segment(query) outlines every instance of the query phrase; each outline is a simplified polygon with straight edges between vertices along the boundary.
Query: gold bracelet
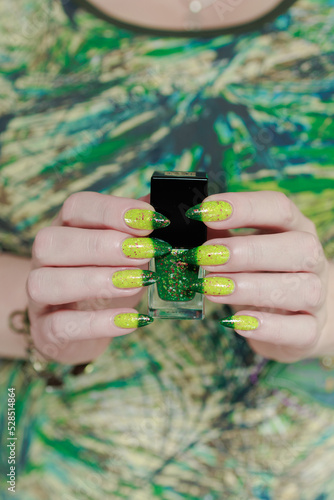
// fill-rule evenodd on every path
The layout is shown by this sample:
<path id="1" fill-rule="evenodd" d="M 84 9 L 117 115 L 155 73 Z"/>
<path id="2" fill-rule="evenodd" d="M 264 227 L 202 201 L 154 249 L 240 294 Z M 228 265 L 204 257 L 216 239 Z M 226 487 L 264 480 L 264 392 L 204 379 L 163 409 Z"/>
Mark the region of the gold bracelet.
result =
<path id="1" fill-rule="evenodd" d="M 87 363 L 76 365 L 66 366 L 49 359 L 50 360 L 45 359 L 45 355 L 36 348 L 32 339 L 30 331 L 30 322 L 28 312 L 28 307 L 24 310 L 16 310 L 11 313 L 9 317 L 9 328 L 16 333 L 23 334 L 26 336 L 27 344 L 26 350 L 27 356 L 26 362 L 32 369 L 36 375 L 45 380 L 47 386 L 52 387 L 62 387 L 64 384 L 64 378 L 66 374 L 79 375 L 84 372 L 89 373 L 92 369 L 92 363 Z M 43 357 L 45 361 L 39 359 L 38 354 Z M 17 327 L 16 323 L 17 321 L 21 322 Z"/>

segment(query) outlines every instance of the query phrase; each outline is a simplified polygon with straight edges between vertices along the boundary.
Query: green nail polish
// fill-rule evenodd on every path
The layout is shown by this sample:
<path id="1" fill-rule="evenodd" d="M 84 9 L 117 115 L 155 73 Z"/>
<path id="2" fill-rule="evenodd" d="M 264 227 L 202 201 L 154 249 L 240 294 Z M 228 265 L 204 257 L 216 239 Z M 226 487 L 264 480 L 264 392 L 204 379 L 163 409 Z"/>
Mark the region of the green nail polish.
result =
<path id="1" fill-rule="evenodd" d="M 240 315 L 233 315 L 220 320 L 220 324 L 225 327 L 232 328 L 236 330 L 244 330 L 242 331 L 254 330 L 259 327 L 259 323 L 258 319 L 252 316 Z"/>
<path id="2" fill-rule="evenodd" d="M 220 201 L 210 201 L 208 202 L 204 202 L 193 207 L 186 212 L 186 216 L 191 219 L 198 220 L 204 222 L 209 222 L 222 221 L 230 217 L 232 213 L 232 206 L 228 202 Z"/>
<path id="3" fill-rule="evenodd" d="M 151 230 L 162 228 L 168 226 L 170 223 L 169 219 L 160 213 L 149 210 L 141 209 L 129 209 L 125 214 L 124 219 L 127 225 L 132 228 L 136 229 Z"/>
<path id="4" fill-rule="evenodd" d="M 165 229 L 155 231 L 152 236 L 164 239 L 172 245 L 172 251 L 166 255 L 150 260 L 150 270 L 154 271 L 159 277 L 157 284 L 149 288 L 148 293 L 149 314 L 154 317 L 169 319 L 200 319 L 204 317 L 204 296 L 190 289 L 190 284 L 204 276 L 203 268 L 185 261 L 183 257 L 190 248 L 202 245 L 207 241 L 207 229 L 205 224 L 184 217 L 186 209 L 206 198 L 208 181 L 206 173 L 201 172 L 154 172 L 151 179 L 151 193 L 150 202 L 157 211 L 168 216 L 171 222 L 170 226 Z"/>
<path id="5" fill-rule="evenodd" d="M 159 239 L 149 238 L 128 238 L 123 242 L 122 246 L 122 250 L 124 254 L 128 257 L 137 259 L 146 258 L 151 258 L 164 255 L 171 252 L 173 246 Z"/>
<path id="6" fill-rule="evenodd" d="M 220 295 L 227 295 L 232 294 L 235 288 L 235 284 L 234 281 L 228 278 L 220 277 L 204 277 L 206 278 L 196 280 L 194 283 L 190 284 L 190 289 L 202 294 L 209 295 L 219 296 Z"/>
<path id="7" fill-rule="evenodd" d="M 213 265 L 218 265 L 225 264 L 229 260 L 230 254 L 228 248 L 222 245 L 204 245 L 189 250 L 184 256 L 184 260 L 189 263 L 196 265 L 204 265 L 208 266 Z"/>
<path id="8" fill-rule="evenodd" d="M 129 269 L 131 270 L 116 271 L 112 276 L 112 282 L 115 287 L 120 288 L 134 288 L 147 286 L 153 284 L 159 280 L 158 276 L 154 273 L 150 271 L 145 271 L 137 269 Z"/>
<path id="9" fill-rule="evenodd" d="M 149 316 L 143 314 L 137 313 L 122 313 L 114 316 L 114 323 L 117 327 L 130 329 L 142 327 L 147 325 L 153 322 L 153 318 Z"/>
<path id="10" fill-rule="evenodd" d="M 195 291 L 190 290 L 190 286 L 198 277 L 198 267 L 184 262 L 182 257 L 187 250 L 183 249 L 173 249 L 171 253 L 162 257 L 155 259 L 155 270 L 159 277 L 157 288 L 159 296 L 162 300 L 175 302 L 192 300 L 195 296 Z"/>

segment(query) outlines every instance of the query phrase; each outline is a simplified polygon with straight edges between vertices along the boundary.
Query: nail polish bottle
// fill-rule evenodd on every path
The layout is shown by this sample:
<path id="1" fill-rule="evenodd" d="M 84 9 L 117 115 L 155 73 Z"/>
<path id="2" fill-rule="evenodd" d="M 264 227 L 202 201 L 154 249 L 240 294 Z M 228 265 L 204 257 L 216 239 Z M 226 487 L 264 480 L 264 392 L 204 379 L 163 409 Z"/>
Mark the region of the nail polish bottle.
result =
<path id="1" fill-rule="evenodd" d="M 203 295 L 193 291 L 189 287 L 192 282 L 199 278 L 204 277 L 204 270 L 198 266 L 187 263 L 181 257 L 191 248 L 202 245 L 207 240 L 207 228 L 203 222 L 192 220 L 186 217 L 185 213 L 188 209 L 201 202 L 207 195 L 208 181 L 206 173 L 202 172 L 154 172 L 151 179 L 151 204 L 155 210 L 164 215 L 170 220 L 170 226 L 154 230 L 150 236 L 161 239 L 172 245 L 173 249 L 170 254 L 152 259 L 150 263 L 150 270 L 155 272 L 159 277 L 158 282 L 150 287 L 148 296 L 149 310 L 149 315 L 156 318 L 177 319 L 202 319 L 204 315 L 204 302 Z"/>

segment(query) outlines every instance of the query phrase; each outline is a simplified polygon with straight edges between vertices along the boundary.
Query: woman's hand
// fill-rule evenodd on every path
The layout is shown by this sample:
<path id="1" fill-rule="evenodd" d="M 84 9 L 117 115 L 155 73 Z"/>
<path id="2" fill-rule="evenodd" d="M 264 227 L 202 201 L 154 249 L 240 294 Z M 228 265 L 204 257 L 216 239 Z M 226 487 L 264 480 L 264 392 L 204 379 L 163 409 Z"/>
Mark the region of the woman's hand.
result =
<path id="1" fill-rule="evenodd" d="M 291 362 L 306 358 L 334 354 L 334 331 L 330 329 L 333 322 L 328 320 L 328 313 L 333 317 L 333 305 L 328 312 L 329 283 L 332 300 L 334 285 L 334 273 L 325 257 L 314 226 L 285 195 L 279 192 L 261 191 L 262 192 L 227 193 L 211 196 L 187 212 L 188 217 L 205 222 L 209 229 L 209 239 L 204 246 L 188 251 L 187 262 L 197 263 L 210 273 L 203 279 L 194 284 L 193 289 L 203 293 L 213 302 L 231 304 L 238 312 L 234 315 L 221 321 L 223 325 L 234 328 L 238 334 L 243 335 L 256 352 L 268 358 L 284 362 Z M 232 237 L 228 230 L 236 228 L 257 228 L 256 234 Z"/>
<path id="2" fill-rule="evenodd" d="M 156 282 L 154 273 L 143 270 L 153 256 L 168 253 L 171 249 L 169 244 L 147 237 L 154 228 L 168 226 L 169 220 L 154 211 L 153 207 L 146 202 L 90 192 L 77 192 L 68 198 L 51 226 L 42 229 L 37 233 L 32 250 L 32 269 L 27 280 L 28 303 L 32 337 L 38 351 L 46 357 L 63 363 L 76 364 L 91 361 L 104 351 L 112 337 L 126 334 L 152 321 L 148 316 L 138 314 L 134 307 L 140 299 L 142 287 Z"/>

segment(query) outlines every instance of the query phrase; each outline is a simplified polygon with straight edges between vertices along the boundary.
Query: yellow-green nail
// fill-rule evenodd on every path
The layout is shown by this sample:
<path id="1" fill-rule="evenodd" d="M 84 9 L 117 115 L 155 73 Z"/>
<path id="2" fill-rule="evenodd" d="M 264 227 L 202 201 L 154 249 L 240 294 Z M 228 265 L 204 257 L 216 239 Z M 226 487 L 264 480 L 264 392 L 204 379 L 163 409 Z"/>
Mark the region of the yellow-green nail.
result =
<path id="1" fill-rule="evenodd" d="M 171 245 L 159 239 L 149 238 L 127 238 L 122 245 L 122 250 L 124 254 L 128 257 L 137 259 L 158 257 L 166 254 L 170 253 L 172 249 Z"/>
<path id="2" fill-rule="evenodd" d="M 206 278 L 199 279 L 194 282 L 190 285 L 190 289 L 199 293 L 207 295 L 227 295 L 232 294 L 235 288 L 235 284 L 234 281 L 228 278 L 220 277 L 204 277 Z"/>
<path id="3" fill-rule="evenodd" d="M 114 324 L 118 327 L 128 329 L 137 328 L 145 326 L 153 322 L 153 318 L 149 316 L 143 314 L 137 313 L 122 313 L 114 316 Z"/>
<path id="4" fill-rule="evenodd" d="M 189 250 L 183 257 L 183 260 L 191 264 L 198 265 L 204 265 L 208 266 L 213 265 L 218 265 L 225 264 L 229 260 L 230 254 L 229 249 L 222 245 L 203 245 Z"/>
<path id="5" fill-rule="evenodd" d="M 150 271 L 146 271 L 138 269 L 132 269 L 128 270 L 124 270 L 115 272 L 112 276 L 112 282 L 115 287 L 120 288 L 134 288 L 147 286 L 153 284 L 157 282 L 159 278 L 154 272 Z"/>
<path id="6" fill-rule="evenodd" d="M 232 328 L 236 330 L 248 331 L 249 330 L 255 330 L 259 325 L 259 320 L 253 316 L 239 315 L 233 315 L 220 320 L 220 324 L 225 327 Z"/>
<path id="7" fill-rule="evenodd" d="M 232 213 L 232 206 L 228 202 L 220 201 L 210 201 L 208 202 L 204 202 L 195 206 L 191 208 L 186 212 L 186 216 L 191 219 L 198 220 L 204 222 L 210 222 L 221 221 L 226 219 L 230 217 Z"/>
<path id="8" fill-rule="evenodd" d="M 149 210 L 143 209 L 130 209 L 125 213 L 124 218 L 125 221 L 128 226 L 135 229 L 152 230 L 165 227 L 170 224 L 170 220 L 163 215 L 157 212 Z"/>

